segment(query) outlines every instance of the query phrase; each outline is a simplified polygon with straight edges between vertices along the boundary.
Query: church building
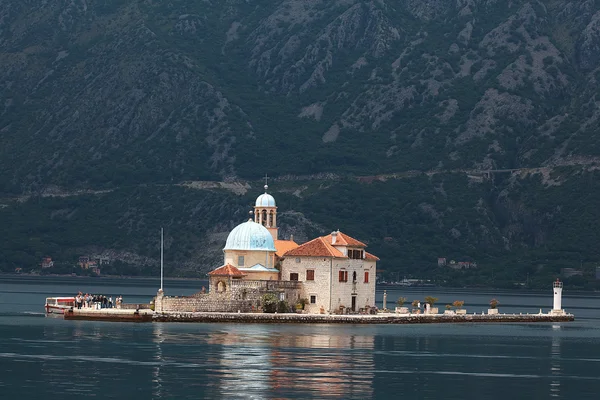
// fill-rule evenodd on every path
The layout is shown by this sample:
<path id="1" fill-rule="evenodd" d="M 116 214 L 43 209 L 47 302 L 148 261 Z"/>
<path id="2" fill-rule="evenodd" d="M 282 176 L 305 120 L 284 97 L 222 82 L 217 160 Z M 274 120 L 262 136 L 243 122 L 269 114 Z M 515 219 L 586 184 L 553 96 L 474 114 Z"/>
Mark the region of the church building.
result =
<path id="1" fill-rule="evenodd" d="M 316 238 L 299 246 L 293 239 L 281 240 L 278 235 L 276 200 L 267 191 L 269 186 L 265 185 L 265 192 L 256 199 L 254 210 L 254 220 L 250 219 L 235 227 L 229 234 L 224 247 L 224 264 L 209 273 L 210 281 L 210 293 L 223 296 L 229 292 L 233 293 L 233 288 L 249 288 L 263 286 L 261 282 L 276 292 L 280 288 L 280 300 L 284 300 L 292 306 L 302 299 L 306 302 L 305 309 L 307 313 L 328 313 L 350 311 L 356 312 L 375 305 L 375 281 L 377 257 L 366 251 L 366 244 L 339 231 L 335 231 L 328 235 Z M 240 297 L 238 289 L 236 296 Z"/>

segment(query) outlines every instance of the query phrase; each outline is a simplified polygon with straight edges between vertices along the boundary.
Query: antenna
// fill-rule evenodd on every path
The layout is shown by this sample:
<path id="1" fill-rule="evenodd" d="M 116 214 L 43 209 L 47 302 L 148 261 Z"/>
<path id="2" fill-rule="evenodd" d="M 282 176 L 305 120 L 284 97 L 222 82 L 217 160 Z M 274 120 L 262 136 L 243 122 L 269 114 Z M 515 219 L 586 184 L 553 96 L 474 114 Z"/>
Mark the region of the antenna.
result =
<path id="1" fill-rule="evenodd" d="M 163 229 L 161 226 L 161 276 L 160 291 L 163 291 Z"/>

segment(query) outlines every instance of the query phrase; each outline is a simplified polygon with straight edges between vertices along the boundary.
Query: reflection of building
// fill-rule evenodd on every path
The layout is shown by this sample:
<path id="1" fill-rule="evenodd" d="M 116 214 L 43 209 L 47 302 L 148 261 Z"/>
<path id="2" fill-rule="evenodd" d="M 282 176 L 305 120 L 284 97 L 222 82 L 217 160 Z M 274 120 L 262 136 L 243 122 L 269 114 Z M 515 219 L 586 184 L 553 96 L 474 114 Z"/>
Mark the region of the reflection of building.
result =
<path id="1" fill-rule="evenodd" d="M 562 374 L 561 367 L 561 339 L 558 332 L 553 332 L 551 349 L 550 364 L 551 373 L 550 390 L 550 397 L 555 397 L 560 398 L 560 379 Z M 553 331 L 556 331 L 560 330 L 560 325 L 552 325 Z"/>
<path id="2" fill-rule="evenodd" d="M 307 311 L 312 313 L 337 312 L 342 307 L 347 310 L 358 311 L 375 305 L 376 262 L 378 258 L 365 251 L 367 245 L 337 230 L 329 235 L 317 238 L 299 246 L 293 239 L 283 240 L 278 237 L 276 200 L 266 192 L 269 186 L 265 185 L 265 192 L 256 199 L 254 210 L 254 218 L 242 223 L 234 228 L 227 237 L 224 249 L 224 264 L 209 273 L 210 281 L 209 293 L 193 295 L 189 300 L 164 297 L 160 291 L 156 300 L 156 311 L 249 311 L 258 306 L 261 297 L 266 293 L 274 293 L 291 307 L 299 300 L 304 298 L 307 302 Z"/>
<path id="3" fill-rule="evenodd" d="M 350 335 L 344 328 L 322 326 L 317 330 L 310 328 L 305 332 L 298 332 L 295 327 L 292 333 L 285 328 L 273 328 L 269 325 L 258 325 L 247 325 L 242 328 L 231 325 L 226 328 L 212 331 L 203 337 L 212 348 L 221 348 L 221 355 L 215 363 L 217 375 L 226 375 L 218 381 L 219 393 L 225 396 L 238 397 L 242 387 L 248 398 L 288 398 L 290 393 L 299 398 L 362 398 L 367 399 L 373 397 L 374 362 L 373 350 L 375 346 L 373 335 Z"/>
<path id="4" fill-rule="evenodd" d="M 327 397 L 346 398 L 360 398 L 367 399 L 373 397 L 372 383 L 374 376 L 374 362 L 373 357 L 374 337 L 369 335 L 363 336 L 354 336 L 334 328 L 329 332 L 307 335 L 282 335 L 277 337 L 273 344 L 272 359 L 271 388 L 276 392 L 280 390 L 290 390 L 306 398 L 323 398 Z M 310 375 L 305 374 L 310 369 Z"/>

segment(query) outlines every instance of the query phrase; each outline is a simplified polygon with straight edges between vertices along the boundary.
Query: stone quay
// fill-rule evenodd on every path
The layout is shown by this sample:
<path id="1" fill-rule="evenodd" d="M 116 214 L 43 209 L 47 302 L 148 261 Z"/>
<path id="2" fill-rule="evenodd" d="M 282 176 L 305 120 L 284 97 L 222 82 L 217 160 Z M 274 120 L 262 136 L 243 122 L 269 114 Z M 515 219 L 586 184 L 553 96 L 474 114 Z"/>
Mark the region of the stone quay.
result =
<path id="1" fill-rule="evenodd" d="M 551 322 L 569 322 L 575 319 L 573 314 L 472 314 L 458 315 L 436 314 L 407 314 L 381 313 L 374 315 L 343 315 L 327 314 L 267 313 L 196 312 L 155 312 L 149 309 L 75 309 L 65 312 L 64 319 L 71 320 L 82 320 L 124 322 L 184 322 L 207 323 L 287 323 L 310 324 L 427 324 L 450 323 L 528 323 Z"/>

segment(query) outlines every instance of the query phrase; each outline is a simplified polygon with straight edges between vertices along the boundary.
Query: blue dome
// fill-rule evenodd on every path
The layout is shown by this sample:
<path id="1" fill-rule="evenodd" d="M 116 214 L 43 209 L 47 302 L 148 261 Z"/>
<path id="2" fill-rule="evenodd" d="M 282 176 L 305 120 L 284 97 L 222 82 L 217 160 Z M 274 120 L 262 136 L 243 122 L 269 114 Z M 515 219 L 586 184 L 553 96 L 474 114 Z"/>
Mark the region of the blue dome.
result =
<path id="1" fill-rule="evenodd" d="M 255 204 L 256 207 L 274 207 L 276 206 L 275 199 L 270 194 L 266 193 L 264 193 L 257 198 Z"/>
<path id="2" fill-rule="evenodd" d="M 250 220 L 235 227 L 228 236 L 224 250 L 243 250 L 276 251 L 274 244 L 273 238 L 268 230 L 263 226 L 251 220 Z"/>

